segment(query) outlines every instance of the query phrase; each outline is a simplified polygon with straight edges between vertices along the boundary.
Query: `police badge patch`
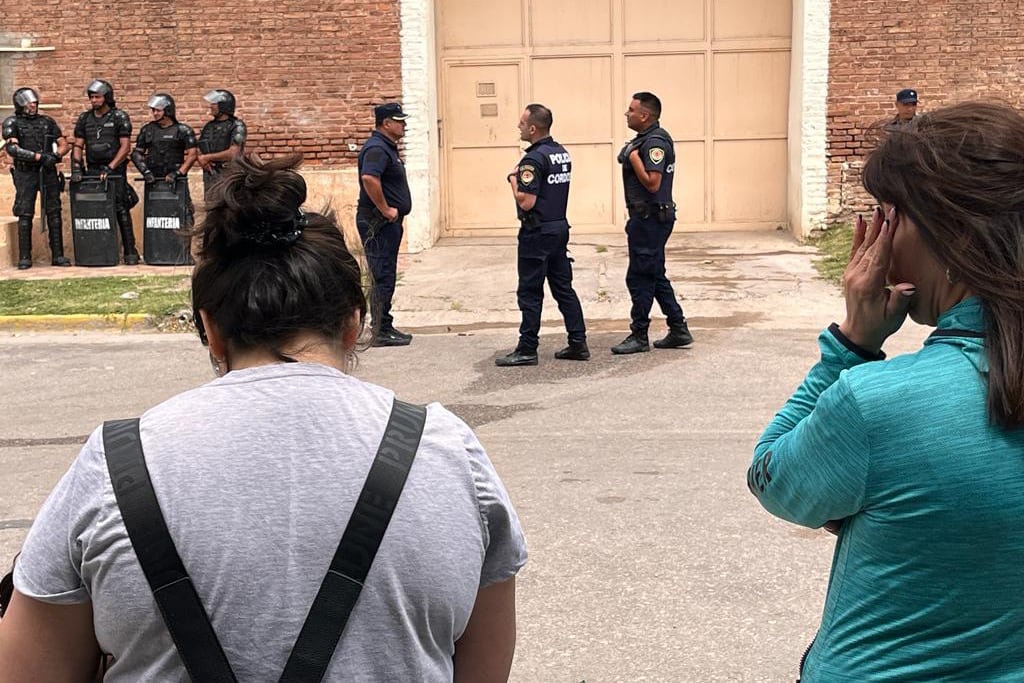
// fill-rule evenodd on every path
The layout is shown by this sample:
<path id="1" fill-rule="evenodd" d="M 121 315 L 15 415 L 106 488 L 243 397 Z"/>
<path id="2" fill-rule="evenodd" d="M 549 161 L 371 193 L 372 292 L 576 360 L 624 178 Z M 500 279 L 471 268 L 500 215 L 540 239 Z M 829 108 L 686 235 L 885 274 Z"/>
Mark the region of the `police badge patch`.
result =
<path id="1" fill-rule="evenodd" d="M 660 164 L 663 160 L 665 156 L 665 149 L 658 147 L 654 147 L 649 150 L 649 157 L 651 161 L 655 164 Z"/>
<path id="2" fill-rule="evenodd" d="M 535 178 L 535 169 L 531 166 L 522 166 L 519 170 L 519 174 L 520 182 L 524 185 L 528 185 L 532 183 Z"/>

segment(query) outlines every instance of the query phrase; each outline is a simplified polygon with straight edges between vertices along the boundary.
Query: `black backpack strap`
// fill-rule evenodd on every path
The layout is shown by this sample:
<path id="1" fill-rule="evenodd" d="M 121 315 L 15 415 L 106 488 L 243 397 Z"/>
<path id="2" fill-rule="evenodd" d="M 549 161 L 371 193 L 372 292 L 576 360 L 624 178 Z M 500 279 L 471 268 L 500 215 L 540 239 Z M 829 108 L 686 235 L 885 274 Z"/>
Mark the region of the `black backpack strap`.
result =
<path id="1" fill-rule="evenodd" d="M 205 683 L 235 683 L 236 679 L 220 643 L 171 538 L 154 492 L 142 450 L 138 418 L 105 422 L 103 428 L 103 441 L 111 483 L 128 535 L 164 620 L 186 669 L 193 681 Z"/>
<path id="2" fill-rule="evenodd" d="M 387 427 L 365 483 L 328 570 L 305 621 L 280 679 L 281 683 L 316 683 L 322 680 L 351 613 L 358 599 L 366 578 L 399 499 L 419 445 L 426 418 L 426 409 L 395 399 Z"/>

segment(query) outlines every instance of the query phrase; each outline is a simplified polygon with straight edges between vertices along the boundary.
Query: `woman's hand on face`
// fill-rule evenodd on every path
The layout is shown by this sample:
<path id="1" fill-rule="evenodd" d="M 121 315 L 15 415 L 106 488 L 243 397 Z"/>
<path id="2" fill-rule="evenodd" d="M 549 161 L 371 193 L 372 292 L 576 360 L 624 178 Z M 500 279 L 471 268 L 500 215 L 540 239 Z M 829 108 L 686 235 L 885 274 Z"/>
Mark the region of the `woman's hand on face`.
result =
<path id="1" fill-rule="evenodd" d="M 885 340 L 899 329 L 905 320 L 915 288 L 912 283 L 899 283 L 890 288 L 886 286 L 886 276 L 889 271 L 892 255 L 893 235 L 899 220 L 893 208 L 885 218 L 880 207 L 873 212 L 870 227 L 859 215 L 856 221 L 850 260 L 843 276 L 847 315 L 839 330 L 851 341 L 869 352 L 878 354 Z"/>

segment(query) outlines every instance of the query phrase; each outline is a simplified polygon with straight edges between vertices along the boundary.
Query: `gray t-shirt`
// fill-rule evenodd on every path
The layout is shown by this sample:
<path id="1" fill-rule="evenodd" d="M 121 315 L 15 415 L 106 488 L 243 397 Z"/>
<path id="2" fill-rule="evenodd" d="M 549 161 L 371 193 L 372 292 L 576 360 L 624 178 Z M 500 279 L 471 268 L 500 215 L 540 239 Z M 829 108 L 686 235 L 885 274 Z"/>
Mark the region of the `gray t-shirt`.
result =
<path id="1" fill-rule="evenodd" d="M 141 435 L 147 463 L 167 525 L 234 670 L 240 681 L 277 681 L 339 541 L 385 429 L 394 395 L 390 391 L 317 364 L 277 364 L 237 371 L 166 401 L 141 416 Z M 453 645 L 465 629 L 479 588 L 513 577 L 526 561 L 525 539 L 507 493 L 471 428 L 438 404 L 429 404 L 423 437 L 404 490 L 356 606 L 324 681 L 451 681 Z M 15 585 L 22 593 L 50 603 L 93 602 L 95 631 L 101 648 L 117 658 L 105 681 L 188 681 L 127 536 L 108 477 L 100 429 L 96 430 L 43 506 L 27 538 L 15 572 Z"/>

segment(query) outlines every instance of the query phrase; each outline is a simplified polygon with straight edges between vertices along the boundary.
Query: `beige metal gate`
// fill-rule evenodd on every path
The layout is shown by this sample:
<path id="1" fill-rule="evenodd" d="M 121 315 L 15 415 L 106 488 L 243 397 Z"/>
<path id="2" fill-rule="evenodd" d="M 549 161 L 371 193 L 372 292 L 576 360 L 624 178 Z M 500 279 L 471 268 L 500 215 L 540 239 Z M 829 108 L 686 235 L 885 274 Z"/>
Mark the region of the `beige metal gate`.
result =
<path id="1" fill-rule="evenodd" d="M 496 3 L 473 0 L 437 0 L 442 158 L 446 236 L 512 235 L 516 228 L 514 207 L 505 178 L 521 154 L 516 123 L 525 103 L 542 102 L 554 111 L 553 137 L 567 146 L 574 160 L 569 217 L 576 233 L 620 231 L 625 212 L 616 153 L 633 133 L 626 128 L 623 114 L 633 91 L 650 90 L 663 101 L 662 125 L 673 134 L 677 149 L 675 196 L 680 208 L 678 226 L 685 230 L 767 229 L 786 224 L 787 140 L 792 0 L 524 0 Z"/>

